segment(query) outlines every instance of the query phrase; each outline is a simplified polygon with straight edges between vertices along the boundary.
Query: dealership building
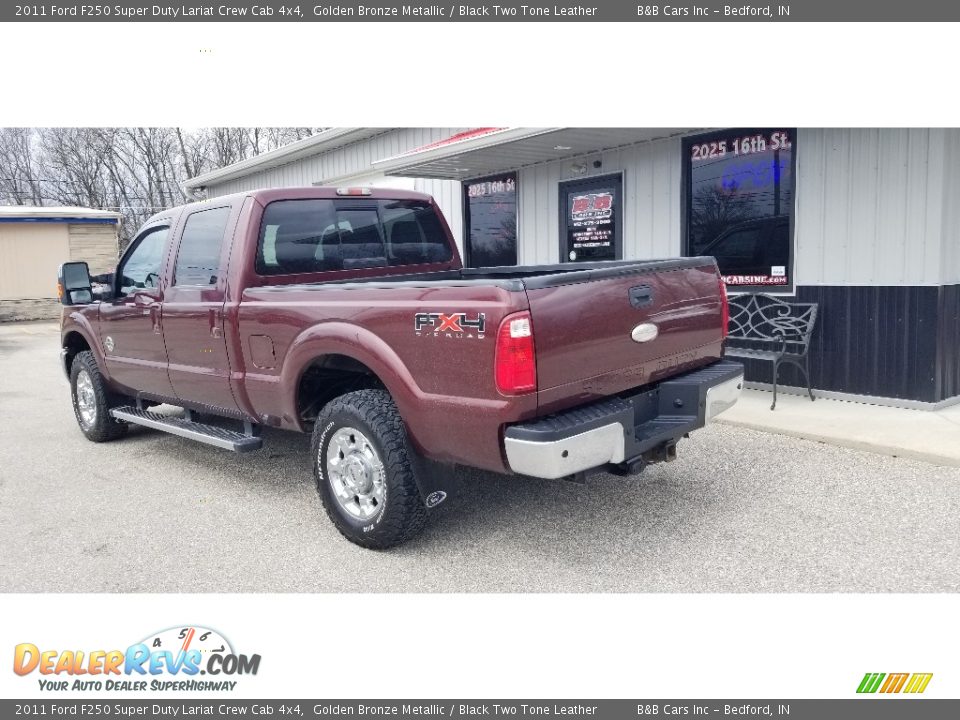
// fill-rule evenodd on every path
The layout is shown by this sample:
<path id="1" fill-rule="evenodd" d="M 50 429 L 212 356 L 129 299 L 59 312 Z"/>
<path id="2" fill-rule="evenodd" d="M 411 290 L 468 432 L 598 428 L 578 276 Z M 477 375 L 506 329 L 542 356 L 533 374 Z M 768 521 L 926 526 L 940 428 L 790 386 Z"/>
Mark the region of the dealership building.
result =
<path id="1" fill-rule="evenodd" d="M 706 254 L 716 257 L 730 293 L 769 293 L 791 301 L 819 303 L 819 314 L 810 350 L 812 383 L 818 395 L 920 408 L 937 408 L 960 400 L 960 129 L 834 129 L 756 128 L 338 128 L 189 180 L 186 186 L 211 198 L 253 188 L 313 185 L 396 187 L 432 194 L 445 215 L 467 266 L 572 263 L 610 259 L 646 259 Z M 748 365 L 748 379 L 761 386 L 770 382 L 770 364 Z M 804 384 L 791 368 L 784 368 L 779 381 L 785 386 Z"/>

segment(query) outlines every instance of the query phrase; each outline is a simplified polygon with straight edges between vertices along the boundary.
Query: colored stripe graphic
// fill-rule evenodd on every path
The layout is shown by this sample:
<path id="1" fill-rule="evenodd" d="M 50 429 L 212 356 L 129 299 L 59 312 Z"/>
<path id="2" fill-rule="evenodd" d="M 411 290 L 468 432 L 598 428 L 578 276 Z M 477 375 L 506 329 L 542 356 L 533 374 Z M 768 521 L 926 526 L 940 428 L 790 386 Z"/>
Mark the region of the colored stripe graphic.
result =
<path id="1" fill-rule="evenodd" d="M 872 693 L 876 692 L 885 676 L 885 673 L 866 673 L 856 692 L 859 693 Z"/>
<path id="2" fill-rule="evenodd" d="M 888 675 L 881 673 L 871 673 L 867 672 L 855 692 L 862 694 L 869 694 L 879 692 L 883 694 L 896 694 L 900 692 L 914 694 L 923 693 L 932 678 L 933 673 L 892 673 Z"/>
<path id="3" fill-rule="evenodd" d="M 880 689 L 880 693 L 899 693 L 909 676 L 909 673 L 893 673 L 888 675 L 887 680 Z"/>
<path id="4" fill-rule="evenodd" d="M 932 678 L 933 673 L 914 673 L 904 692 L 907 693 L 923 693 Z"/>

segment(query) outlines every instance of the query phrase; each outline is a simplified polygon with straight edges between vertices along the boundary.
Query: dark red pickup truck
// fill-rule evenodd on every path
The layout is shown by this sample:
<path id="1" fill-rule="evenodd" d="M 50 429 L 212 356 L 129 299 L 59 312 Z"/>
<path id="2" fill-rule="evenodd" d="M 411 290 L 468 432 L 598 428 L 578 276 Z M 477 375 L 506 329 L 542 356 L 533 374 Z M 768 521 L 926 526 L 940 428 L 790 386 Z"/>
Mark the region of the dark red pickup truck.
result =
<path id="1" fill-rule="evenodd" d="M 261 426 L 311 433 L 316 483 L 328 515 L 347 538 L 366 547 L 383 548 L 408 540 L 424 526 L 427 511 L 448 496 L 446 463 L 544 478 L 578 478 L 597 467 L 632 474 L 648 463 L 673 459 L 677 440 L 736 402 L 742 383 L 742 366 L 722 359 L 727 309 L 725 292 L 712 257 L 465 270 L 443 216 L 429 195 L 365 188 L 297 188 L 254 191 L 174 208 L 154 215 L 134 238 L 113 274 L 90 278 L 85 262 L 61 266 L 62 356 L 80 429 L 97 443 L 122 436 L 129 424 L 143 425 L 242 453 L 261 447 Z"/>

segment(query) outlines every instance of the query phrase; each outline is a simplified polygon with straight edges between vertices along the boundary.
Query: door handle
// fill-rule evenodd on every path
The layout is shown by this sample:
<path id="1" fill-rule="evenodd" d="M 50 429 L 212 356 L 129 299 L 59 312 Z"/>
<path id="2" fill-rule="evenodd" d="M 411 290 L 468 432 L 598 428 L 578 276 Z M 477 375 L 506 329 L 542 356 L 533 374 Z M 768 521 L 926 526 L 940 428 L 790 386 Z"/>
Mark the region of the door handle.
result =
<path id="1" fill-rule="evenodd" d="M 136 292 L 133 296 L 134 305 L 142 310 L 142 314 L 145 315 L 149 314 L 153 315 L 152 308 L 159 307 L 159 299 L 151 294 L 144 292 Z"/>
<path id="2" fill-rule="evenodd" d="M 644 307 L 652 303 L 653 299 L 653 291 L 649 286 L 645 285 L 630 287 L 628 294 L 630 303 L 633 307 L 638 308 Z"/>
<path id="3" fill-rule="evenodd" d="M 220 309 L 215 308 L 211 308 L 208 313 L 210 335 L 215 338 L 222 338 L 222 330 L 220 326 L 220 323 L 222 319 L 222 313 Z"/>
<path id="4" fill-rule="evenodd" d="M 161 334 L 160 315 L 160 308 L 161 306 L 159 302 L 153 302 L 148 308 L 146 312 L 148 312 L 150 316 L 154 334 Z"/>

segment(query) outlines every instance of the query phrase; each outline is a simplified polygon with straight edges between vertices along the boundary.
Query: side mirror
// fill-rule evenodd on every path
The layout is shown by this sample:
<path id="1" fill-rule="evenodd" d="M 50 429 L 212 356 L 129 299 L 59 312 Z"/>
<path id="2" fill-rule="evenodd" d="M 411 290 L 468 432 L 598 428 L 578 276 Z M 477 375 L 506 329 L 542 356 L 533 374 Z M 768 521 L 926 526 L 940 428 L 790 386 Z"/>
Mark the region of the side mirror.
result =
<path id="1" fill-rule="evenodd" d="M 105 273 L 103 274 L 91 276 L 92 284 L 93 300 L 108 301 L 113 299 L 114 285 L 114 273 Z"/>
<path id="2" fill-rule="evenodd" d="M 93 301 L 92 285 L 87 262 L 69 262 L 61 264 L 58 273 L 58 298 L 63 305 L 72 305 L 87 304 Z"/>

